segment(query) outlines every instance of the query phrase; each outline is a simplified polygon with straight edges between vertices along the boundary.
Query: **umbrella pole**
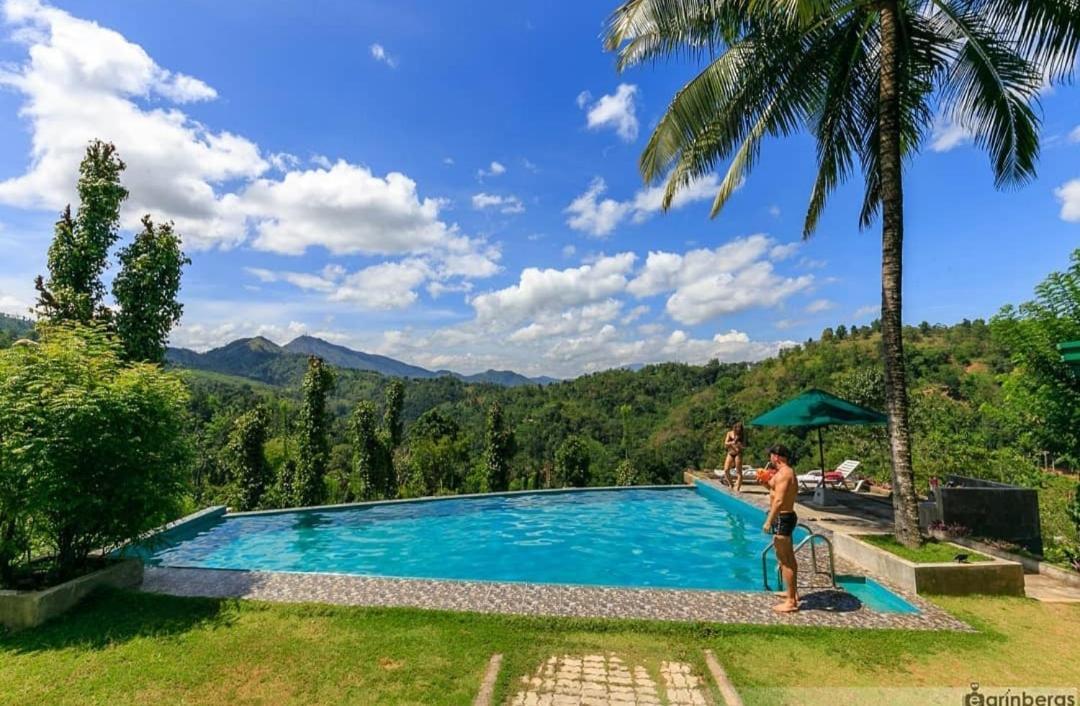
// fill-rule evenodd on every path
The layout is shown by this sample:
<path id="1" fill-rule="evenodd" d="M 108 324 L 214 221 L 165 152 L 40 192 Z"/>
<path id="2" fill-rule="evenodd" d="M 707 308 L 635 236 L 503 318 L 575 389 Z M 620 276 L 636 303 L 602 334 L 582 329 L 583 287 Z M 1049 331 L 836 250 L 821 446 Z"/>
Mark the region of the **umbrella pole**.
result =
<path id="1" fill-rule="evenodd" d="M 821 474 L 820 484 L 823 488 L 826 481 L 824 481 L 826 470 L 823 451 L 822 431 L 820 425 L 817 429 L 817 433 L 819 445 L 819 455 Z"/>

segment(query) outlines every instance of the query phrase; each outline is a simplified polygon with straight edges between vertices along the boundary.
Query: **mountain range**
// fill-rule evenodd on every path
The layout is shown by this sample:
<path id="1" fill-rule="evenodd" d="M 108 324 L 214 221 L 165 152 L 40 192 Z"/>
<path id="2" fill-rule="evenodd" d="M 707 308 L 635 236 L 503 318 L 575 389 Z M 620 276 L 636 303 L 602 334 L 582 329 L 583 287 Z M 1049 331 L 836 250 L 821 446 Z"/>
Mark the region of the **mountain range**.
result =
<path id="1" fill-rule="evenodd" d="M 388 376 L 410 378 L 430 378 L 453 376 L 465 382 L 493 384 L 508 387 L 532 384 L 548 384 L 558 380 L 550 377 L 530 377 L 508 370 L 489 370 L 469 376 L 447 370 L 433 371 L 385 356 L 358 351 L 307 335 L 295 338 L 283 347 L 263 337 L 237 339 L 221 347 L 202 353 L 182 348 L 167 348 L 166 361 L 178 367 L 198 369 L 267 381 L 275 376 L 270 371 L 286 366 L 293 369 L 310 355 L 316 355 L 335 367 L 374 372 Z"/>

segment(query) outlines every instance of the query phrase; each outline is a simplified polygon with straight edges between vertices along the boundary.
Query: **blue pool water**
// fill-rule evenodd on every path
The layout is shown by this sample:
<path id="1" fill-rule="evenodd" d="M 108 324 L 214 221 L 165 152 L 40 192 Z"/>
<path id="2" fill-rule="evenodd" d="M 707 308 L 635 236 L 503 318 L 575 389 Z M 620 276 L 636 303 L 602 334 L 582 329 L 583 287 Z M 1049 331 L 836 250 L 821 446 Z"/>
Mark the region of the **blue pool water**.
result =
<path id="1" fill-rule="evenodd" d="M 368 505 L 345 508 L 230 516 L 173 533 L 145 554 L 148 563 L 184 567 L 337 573 L 396 577 L 759 591 L 762 587 L 760 552 L 772 539 L 762 531 L 763 511 L 705 486 L 697 490 L 680 487 L 533 493 Z"/>
<path id="2" fill-rule="evenodd" d="M 838 575 L 836 579 L 837 585 L 853 595 L 865 605 L 880 612 L 919 613 L 918 609 L 898 595 L 890 591 L 871 579 L 858 576 L 850 576 Z"/>

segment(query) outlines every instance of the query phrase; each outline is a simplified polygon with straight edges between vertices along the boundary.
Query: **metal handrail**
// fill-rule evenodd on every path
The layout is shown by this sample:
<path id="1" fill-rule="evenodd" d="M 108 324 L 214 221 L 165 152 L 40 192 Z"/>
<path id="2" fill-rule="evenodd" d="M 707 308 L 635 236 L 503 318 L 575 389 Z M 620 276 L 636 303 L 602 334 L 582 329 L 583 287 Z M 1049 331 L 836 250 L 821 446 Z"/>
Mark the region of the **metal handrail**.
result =
<path id="1" fill-rule="evenodd" d="M 836 587 L 835 574 L 835 562 L 833 546 L 830 539 L 822 534 L 814 532 L 810 527 L 802 523 L 798 523 L 795 527 L 800 527 L 807 531 L 808 535 L 793 548 L 793 554 L 797 552 L 809 543 L 814 571 L 814 575 L 827 573 L 818 571 L 814 539 L 823 539 L 828 547 L 829 563 L 829 570 L 827 574 L 830 578 L 831 586 Z M 772 591 L 768 580 L 767 555 L 769 551 L 774 549 L 774 545 L 770 543 L 761 551 L 762 571 L 764 590 Z M 777 570 L 777 581 L 779 586 L 782 580 L 779 564 Z"/>

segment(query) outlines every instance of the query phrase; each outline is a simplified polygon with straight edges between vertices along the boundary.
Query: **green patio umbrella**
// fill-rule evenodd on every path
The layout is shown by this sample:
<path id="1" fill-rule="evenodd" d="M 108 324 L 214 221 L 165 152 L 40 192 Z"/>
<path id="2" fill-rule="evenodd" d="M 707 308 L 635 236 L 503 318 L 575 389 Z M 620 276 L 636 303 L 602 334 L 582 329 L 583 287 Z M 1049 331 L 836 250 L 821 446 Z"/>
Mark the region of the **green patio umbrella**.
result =
<path id="1" fill-rule="evenodd" d="M 887 417 L 879 412 L 850 402 L 818 389 L 811 389 L 750 421 L 752 426 L 785 426 L 809 428 L 817 430 L 821 468 L 822 472 L 819 488 L 822 503 L 826 499 L 824 482 L 825 466 L 823 449 L 822 428 L 837 425 L 882 425 L 887 423 Z"/>
<path id="2" fill-rule="evenodd" d="M 1080 340 L 1075 341 L 1070 341 L 1057 344 L 1057 349 L 1061 355 L 1061 361 L 1071 366 L 1075 369 L 1080 370 Z"/>

